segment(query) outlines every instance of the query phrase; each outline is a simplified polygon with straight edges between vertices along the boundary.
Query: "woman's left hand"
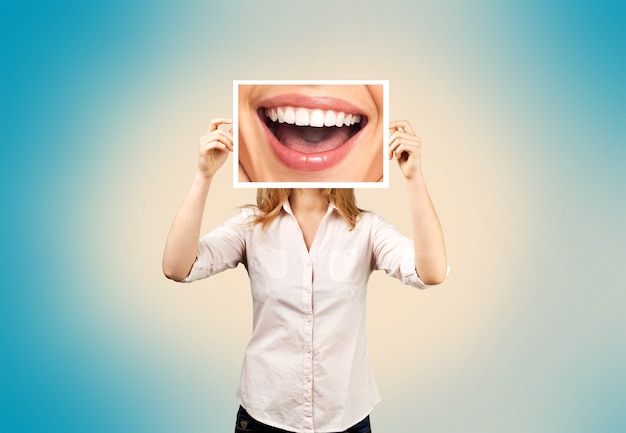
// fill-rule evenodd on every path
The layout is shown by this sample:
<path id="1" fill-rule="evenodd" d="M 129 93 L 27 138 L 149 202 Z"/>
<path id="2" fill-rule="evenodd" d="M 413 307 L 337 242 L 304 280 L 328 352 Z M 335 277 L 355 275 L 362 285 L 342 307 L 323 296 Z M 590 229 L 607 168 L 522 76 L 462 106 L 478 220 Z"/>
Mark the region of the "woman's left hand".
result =
<path id="1" fill-rule="evenodd" d="M 389 159 L 395 157 L 402 172 L 406 179 L 413 179 L 421 174 L 421 140 L 414 132 L 409 122 L 404 121 L 394 121 L 390 123 L 390 132 Z"/>

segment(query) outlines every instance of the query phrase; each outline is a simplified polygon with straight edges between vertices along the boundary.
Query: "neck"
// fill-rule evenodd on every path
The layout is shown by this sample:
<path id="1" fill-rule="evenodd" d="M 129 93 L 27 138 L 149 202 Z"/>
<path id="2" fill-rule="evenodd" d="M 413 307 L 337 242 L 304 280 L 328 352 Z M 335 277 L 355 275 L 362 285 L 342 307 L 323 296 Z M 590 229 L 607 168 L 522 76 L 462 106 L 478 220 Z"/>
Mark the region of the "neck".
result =
<path id="1" fill-rule="evenodd" d="M 325 212 L 328 208 L 328 204 L 323 195 L 323 189 L 314 189 L 304 188 L 302 189 L 293 189 L 289 197 L 290 205 L 294 213 L 303 212 Z"/>

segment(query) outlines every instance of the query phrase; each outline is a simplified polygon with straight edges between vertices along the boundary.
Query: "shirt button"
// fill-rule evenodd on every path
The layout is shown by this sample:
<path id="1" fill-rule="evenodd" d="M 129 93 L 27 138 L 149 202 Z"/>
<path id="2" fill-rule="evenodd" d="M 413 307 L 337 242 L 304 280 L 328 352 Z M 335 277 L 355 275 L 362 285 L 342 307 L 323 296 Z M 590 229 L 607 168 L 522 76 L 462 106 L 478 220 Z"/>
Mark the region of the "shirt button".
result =
<path id="1" fill-rule="evenodd" d="M 312 316 L 311 315 L 307 315 L 306 317 L 306 321 L 309 322 L 313 321 L 312 320 Z"/>
<path id="2" fill-rule="evenodd" d="M 310 287 L 306 287 L 305 289 L 305 293 L 311 293 L 311 289 Z"/>
<path id="3" fill-rule="evenodd" d="M 305 376 L 304 380 L 307 382 L 311 382 L 311 377 L 309 376 Z"/>
<path id="4" fill-rule="evenodd" d="M 312 351 L 311 347 L 306 347 L 305 349 L 306 353 L 311 353 Z"/>

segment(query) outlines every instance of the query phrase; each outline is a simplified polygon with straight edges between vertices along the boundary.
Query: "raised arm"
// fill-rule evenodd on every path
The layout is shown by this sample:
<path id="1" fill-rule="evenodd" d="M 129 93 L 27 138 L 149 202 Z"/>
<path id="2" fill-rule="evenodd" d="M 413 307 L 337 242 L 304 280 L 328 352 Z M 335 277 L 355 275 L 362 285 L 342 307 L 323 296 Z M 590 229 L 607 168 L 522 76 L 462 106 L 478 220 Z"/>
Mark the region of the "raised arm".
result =
<path id="1" fill-rule="evenodd" d="M 169 231 L 164 251 L 162 264 L 163 272 L 167 278 L 178 281 L 184 279 L 189 273 L 196 258 L 202 218 L 210 185 L 214 175 L 226 160 L 228 155 L 233 149 L 233 139 L 230 130 L 219 129 L 220 125 L 233 123 L 228 119 L 220 118 L 211 121 L 207 134 L 200 138 L 200 144 L 198 168 L 191 186 L 180 207 Z"/>
<path id="2" fill-rule="evenodd" d="M 390 150 L 389 158 L 395 158 L 406 180 L 408 189 L 415 251 L 415 266 L 419 277 L 425 284 L 430 285 L 440 284 L 445 279 L 447 270 L 447 261 L 443 234 L 437 214 L 427 190 L 421 169 L 421 139 L 417 137 L 408 121 L 395 121 L 390 124 Z"/>

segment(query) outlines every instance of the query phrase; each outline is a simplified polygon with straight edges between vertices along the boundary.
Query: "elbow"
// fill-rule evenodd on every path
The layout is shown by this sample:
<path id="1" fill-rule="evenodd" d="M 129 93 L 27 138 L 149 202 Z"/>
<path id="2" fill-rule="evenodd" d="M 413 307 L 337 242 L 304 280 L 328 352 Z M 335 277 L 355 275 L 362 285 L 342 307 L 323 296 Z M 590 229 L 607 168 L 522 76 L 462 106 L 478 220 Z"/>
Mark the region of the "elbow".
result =
<path id="1" fill-rule="evenodd" d="M 164 276 L 168 279 L 177 282 L 179 282 L 185 278 L 183 275 L 182 278 L 180 274 L 178 274 L 164 271 Z"/>
<path id="2" fill-rule="evenodd" d="M 442 277 L 437 275 L 420 278 L 424 284 L 429 286 L 433 286 L 441 284 L 445 281 L 445 273 Z"/>
<path id="3" fill-rule="evenodd" d="M 447 276 L 448 271 L 448 267 L 445 265 L 441 267 L 437 267 L 437 269 L 429 269 L 428 271 L 424 270 L 421 274 L 418 270 L 418 275 L 420 279 L 425 285 L 430 286 L 434 286 L 442 284 L 445 280 Z"/>
<path id="4" fill-rule="evenodd" d="M 163 269 L 163 273 L 166 278 L 173 281 L 180 282 L 183 278 L 184 280 L 184 275 L 182 278 L 178 273 L 170 271 Z"/>
<path id="5" fill-rule="evenodd" d="M 165 277 L 174 281 L 179 282 L 185 279 L 190 273 L 197 258 L 195 255 L 191 257 L 185 258 L 178 255 L 168 254 L 166 250 L 163 256 L 162 261 L 162 271 Z"/>
<path id="6" fill-rule="evenodd" d="M 189 275 L 189 271 L 182 271 L 174 267 L 168 266 L 164 263 L 162 266 L 163 273 L 166 278 L 173 281 L 180 282 Z"/>

